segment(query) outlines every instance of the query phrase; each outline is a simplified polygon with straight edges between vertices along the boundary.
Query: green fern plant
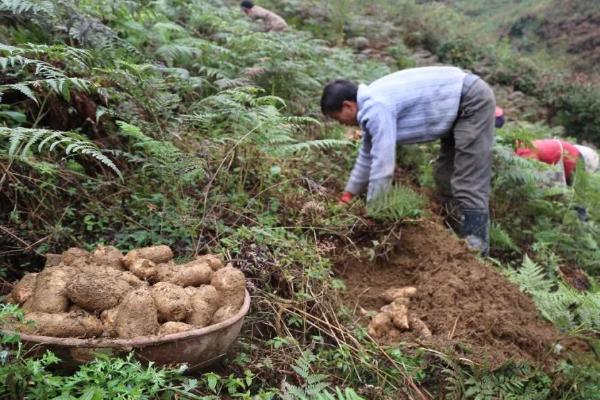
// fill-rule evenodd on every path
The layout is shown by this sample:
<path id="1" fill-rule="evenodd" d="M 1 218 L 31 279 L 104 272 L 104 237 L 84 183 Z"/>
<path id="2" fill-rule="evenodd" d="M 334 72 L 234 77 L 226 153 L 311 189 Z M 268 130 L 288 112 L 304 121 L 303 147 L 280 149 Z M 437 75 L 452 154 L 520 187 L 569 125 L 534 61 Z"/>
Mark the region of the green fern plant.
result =
<path id="1" fill-rule="evenodd" d="M 304 383 L 302 386 L 297 386 L 284 382 L 282 386 L 283 391 L 282 398 L 285 400 L 306 400 L 311 399 L 323 392 L 330 384 L 327 380 L 327 376 L 323 374 L 314 374 L 311 370 L 311 363 L 316 359 L 311 353 L 305 352 L 296 362 L 295 364 L 291 366 L 298 376 Z"/>
<path id="2" fill-rule="evenodd" d="M 513 240 L 507 231 L 502 228 L 499 224 L 492 223 L 490 229 L 490 239 L 491 247 L 495 249 L 499 249 L 507 251 L 511 251 L 519 253 L 521 252 L 520 248 L 517 245 Z"/>
<path id="3" fill-rule="evenodd" d="M 351 388 L 346 388 L 342 391 L 339 387 L 336 386 L 335 393 L 331 393 L 327 392 L 318 395 L 314 397 L 314 400 L 366 400 L 360 396 Z"/>
<path id="4" fill-rule="evenodd" d="M 3 12 L 9 13 L 15 16 L 28 16 L 32 15 L 36 16 L 41 15 L 52 15 L 54 12 L 54 5 L 52 1 L 46 0 L 0 0 L 0 13 Z"/>
<path id="5" fill-rule="evenodd" d="M 421 217 L 424 213 L 424 208 L 426 204 L 426 200 L 424 196 L 415 192 L 407 186 L 398 185 L 393 187 L 384 193 L 378 196 L 369 202 L 367 208 L 369 216 L 387 222 L 393 222 Z"/>
<path id="6" fill-rule="evenodd" d="M 478 400 L 495 399 L 518 400 L 540 400 L 547 399 L 551 392 L 551 380 L 544 372 L 536 370 L 532 366 L 525 364 L 510 363 L 495 371 L 478 371 L 473 375 L 466 379 L 464 383 L 466 388 L 463 398 Z"/>
<path id="7" fill-rule="evenodd" d="M 198 102 L 194 107 L 194 113 L 181 117 L 186 123 L 221 139 L 232 137 L 231 132 L 239 132 L 244 134 L 240 139 L 239 134 L 234 139 L 260 146 L 262 152 L 279 156 L 311 150 L 321 150 L 350 145 L 349 140 L 325 139 L 302 141 L 296 138 L 296 132 L 311 125 L 319 125 L 318 121 L 310 117 L 286 116 L 282 112 L 286 105 L 282 99 L 275 96 L 262 96 L 263 91 L 259 88 L 246 86 L 221 91 Z"/>
<path id="8" fill-rule="evenodd" d="M 17 83 L 0 85 L 0 101 L 3 93 L 9 90 L 15 90 L 34 101 L 38 102 L 36 92 L 41 89 L 57 94 L 69 102 L 71 90 L 76 90 L 89 93 L 95 86 L 89 81 L 81 78 L 68 76 L 65 72 L 45 61 L 33 57 L 41 58 L 45 56 L 65 60 L 80 69 L 87 68 L 86 61 L 88 55 L 84 50 L 63 46 L 28 45 L 24 47 L 16 47 L 0 43 L 0 70 L 5 72 L 24 77 Z"/>
<path id="9" fill-rule="evenodd" d="M 532 296 L 542 316 L 563 330 L 571 330 L 579 327 L 600 333 L 600 294 L 595 292 L 580 292 L 562 283 L 557 283 L 549 278 L 543 268 L 532 261 L 526 256 L 520 269 L 516 271 L 510 269 L 507 273 L 510 280 L 518 285 L 522 291 Z"/>
<path id="10" fill-rule="evenodd" d="M 304 352 L 301 358 L 300 357 L 292 367 L 300 379 L 304 383 L 300 386 L 293 385 L 285 381 L 282 386 L 282 400 L 365 400 L 360 396 L 351 388 L 346 388 L 343 392 L 340 388 L 336 387 L 334 392 L 327 390 L 331 385 L 327 380 L 328 376 L 323 374 L 316 374 L 311 371 L 311 363 L 315 361 L 315 356 L 308 352 Z"/>
<path id="11" fill-rule="evenodd" d="M 44 150 L 51 152 L 60 148 L 66 156 L 81 155 L 91 157 L 110 169 L 121 178 L 121 173 L 112 160 L 107 157 L 95 144 L 74 132 L 65 132 L 42 129 L 34 129 L 18 127 L 12 128 L 0 127 L 0 138 L 8 139 L 8 145 L 5 149 L 9 157 L 23 159 L 29 157 L 34 151 L 40 155 Z"/>
<path id="12" fill-rule="evenodd" d="M 134 125 L 121 121 L 117 121 L 120 135 L 129 139 L 133 148 L 137 150 L 137 154 L 144 163 L 142 169 L 153 168 L 154 172 L 168 175 L 173 179 L 181 180 L 183 182 L 193 182 L 204 175 L 204 162 L 197 158 L 182 152 L 179 148 L 169 141 L 156 140 L 144 134 L 140 128 Z"/>

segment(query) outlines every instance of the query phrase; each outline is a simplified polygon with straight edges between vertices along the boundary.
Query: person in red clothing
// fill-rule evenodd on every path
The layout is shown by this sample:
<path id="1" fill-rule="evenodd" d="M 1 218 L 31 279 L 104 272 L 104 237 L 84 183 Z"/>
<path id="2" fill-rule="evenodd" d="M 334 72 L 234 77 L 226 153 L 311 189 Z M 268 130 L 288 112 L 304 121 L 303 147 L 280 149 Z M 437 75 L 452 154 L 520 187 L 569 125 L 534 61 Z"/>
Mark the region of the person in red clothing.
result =
<path id="1" fill-rule="evenodd" d="M 593 149 L 587 146 L 575 145 L 560 139 L 543 139 L 541 140 L 534 140 L 531 148 L 519 143 L 515 151 L 518 156 L 526 158 L 536 159 L 547 164 L 556 165 L 562 163 L 564 171 L 564 182 L 568 184 L 572 182 L 572 177 L 577 165 L 578 160 L 582 159 L 584 163 L 586 171 L 590 172 L 595 172 L 598 168 L 598 153 Z"/>

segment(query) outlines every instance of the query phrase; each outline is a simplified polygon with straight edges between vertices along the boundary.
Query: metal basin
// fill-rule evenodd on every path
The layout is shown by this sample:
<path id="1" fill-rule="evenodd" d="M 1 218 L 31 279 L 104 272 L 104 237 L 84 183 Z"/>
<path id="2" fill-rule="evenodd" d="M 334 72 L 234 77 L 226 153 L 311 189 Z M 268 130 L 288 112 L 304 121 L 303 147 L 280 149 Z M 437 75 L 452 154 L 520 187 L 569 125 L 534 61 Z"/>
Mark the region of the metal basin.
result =
<path id="1" fill-rule="evenodd" d="M 141 361 L 150 361 L 158 365 L 166 365 L 178 363 L 187 363 L 190 370 L 198 369 L 205 367 L 218 360 L 224 355 L 238 336 L 245 317 L 249 309 L 250 303 L 250 294 L 246 291 L 243 305 L 236 315 L 220 323 L 203 328 L 159 337 L 153 336 L 130 339 L 94 339 L 60 338 L 19 333 L 22 343 L 30 349 L 29 354 L 41 354 L 47 350 L 52 350 L 62 361 L 61 367 L 68 369 L 76 367 L 81 364 L 91 361 L 97 353 L 101 353 L 115 355 L 124 354 L 134 351 L 135 357 Z"/>

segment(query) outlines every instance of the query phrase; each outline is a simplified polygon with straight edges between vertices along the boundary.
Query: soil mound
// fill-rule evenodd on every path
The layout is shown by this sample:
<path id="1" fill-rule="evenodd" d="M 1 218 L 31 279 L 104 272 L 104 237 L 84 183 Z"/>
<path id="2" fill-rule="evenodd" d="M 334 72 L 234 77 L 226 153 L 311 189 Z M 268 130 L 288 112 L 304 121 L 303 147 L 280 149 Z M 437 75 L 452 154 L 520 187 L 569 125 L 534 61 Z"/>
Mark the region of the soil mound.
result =
<path id="1" fill-rule="evenodd" d="M 391 337 L 385 335 L 380 341 L 386 344 L 401 342 L 415 342 L 456 353 L 476 362 L 485 362 L 493 367 L 498 366 L 511 359 L 522 359 L 541 362 L 551 353 L 552 346 L 559 338 L 557 331 L 548 323 L 541 320 L 533 302 L 502 275 L 479 261 L 457 240 L 439 224 L 425 220 L 420 225 L 403 227 L 395 255 L 390 261 L 381 265 L 359 263 L 337 265 L 336 270 L 346 283 L 347 291 L 344 295 L 344 303 L 361 316 L 361 323 L 368 324 L 370 318 L 390 301 L 383 294 L 386 290 L 408 286 L 417 288 L 416 294 L 410 298 L 409 312 L 412 318 L 422 321 L 432 333 L 431 337 L 419 337 L 419 328 L 403 331 Z"/>

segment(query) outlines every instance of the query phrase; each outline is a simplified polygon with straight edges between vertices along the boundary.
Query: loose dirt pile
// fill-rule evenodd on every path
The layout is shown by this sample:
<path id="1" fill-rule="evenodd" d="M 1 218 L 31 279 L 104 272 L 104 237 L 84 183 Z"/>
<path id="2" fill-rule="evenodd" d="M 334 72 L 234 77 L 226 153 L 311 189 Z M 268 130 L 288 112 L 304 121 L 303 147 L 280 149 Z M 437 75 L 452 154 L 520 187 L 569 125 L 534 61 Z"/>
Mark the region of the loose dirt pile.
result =
<path id="1" fill-rule="evenodd" d="M 43 272 L 26 274 L 13 288 L 5 301 L 21 305 L 25 313 L 25 320 L 34 323 L 18 324 L 13 322 L 7 328 L 46 336 L 91 338 L 89 337 L 130 338 L 183 332 L 221 322 L 236 314 L 243 304 L 245 293 L 245 278 L 242 272 L 229 265 L 225 267 L 218 257 L 211 255 L 202 256 L 185 264 L 177 265 L 172 261 L 173 254 L 169 246 L 155 246 L 132 250 L 124 256 L 118 249 L 109 246 L 97 248 L 92 254 L 80 248 L 72 248 L 59 255 L 49 255 Z"/>
<path id="2" fill-rule="evenodd" d="M 344 302 L 359 315 L 361 323 L 370 324 L 370 333 L 375 339 L 384 344 L 411 342 L 459 354 L 474 361 L 486 362 L 495 367 L 512 358 L 543 362 L 560 336 L 551 325 L 542 321 L 532 301 L 498 272 L 478 261 L 465 247 L 437 223 L 426 221 L 418 226 L 406 226 L 402 231 L 397 253 L 387 265 L 370 265 L 357 262 L 353 264 L 341 263 L 336 266 L 338 272 L 345 281 L 348 289 L 344 296 Z"/>

